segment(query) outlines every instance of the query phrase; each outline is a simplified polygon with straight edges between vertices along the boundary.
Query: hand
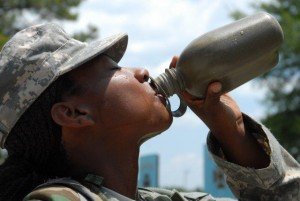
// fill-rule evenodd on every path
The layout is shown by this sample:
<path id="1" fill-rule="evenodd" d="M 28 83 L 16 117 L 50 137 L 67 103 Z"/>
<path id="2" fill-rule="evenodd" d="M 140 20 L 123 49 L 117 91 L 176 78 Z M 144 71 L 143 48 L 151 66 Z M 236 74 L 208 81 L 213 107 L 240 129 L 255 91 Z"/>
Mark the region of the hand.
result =
<path id="1" fill-rule="evenodd" d="M 214 135 L 217 135 L 225 130 L 228 132 L 233 132 L 238 133 L 243 136 L 245 132 L 242 114 L 238 106 L 234 100 L 227 94 L 222 95 L 221 92 L 222 86 L 220 82 L 214 82 L 209 85 L 207 89 L 206 98 L 202 100 L 196 97 L 191 95 L 185 91 L 182 92 L 181 96 L 194 113 L 207 125 Z M 178 59 L 178 57 L 173 57 L 172 61 L 170 65 L 171 68 L 175 67 Z"/>
<path id="2" fill-rule="evenodd" d="M 268 166 L 270 159 L 260 146 L 254 137 L 246 134 L 242 114 L 236 102 L 227 94 L 222 94 L 221 92 L 222 86 L 220 82 L 214 82 L 208 85 L 205 99 L 200 99 L 190 94 L 186 91 L 183 91 L 180 95 L 195 114 L 206 124 L 220 144 L 227 160 L 229 161 L 246 167 L 263 168 Z M 178 57 L 173 57 L 170 68 L 174 68 L 178 60 Z"/>

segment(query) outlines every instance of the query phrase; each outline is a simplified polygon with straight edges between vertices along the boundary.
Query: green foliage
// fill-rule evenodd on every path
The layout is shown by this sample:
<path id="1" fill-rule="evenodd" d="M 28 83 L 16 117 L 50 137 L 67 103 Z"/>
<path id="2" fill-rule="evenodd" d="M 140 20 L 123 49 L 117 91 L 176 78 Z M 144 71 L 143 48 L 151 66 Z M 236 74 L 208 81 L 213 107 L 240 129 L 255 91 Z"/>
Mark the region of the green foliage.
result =
<path id="1" fill-rule="evenodd" d="M 48 22 L 54 20 L 66 20 L 73 21 L 77 19 L 78 15 L 76 8 L 85 0 L 2 0 L 0 3 L 0 47 L 2 47 L 9 37 L 25 27 L 35 24 L 44 22 Z M 80 36 L 80 39 L 87 40 L 96 38 L 98 33 L 96 28 L 92 26 L 89 26 L 88 31 L 84 32 L 77 33 L 76 36 Z"/>
<path id="2" fill-rule="evenodd" d="M 300 0 L 270 0 L 263 2 L 257 3 L 252 6 L 257 10 L 263 10 L 271 14 L 276 17 L 283 29 L 285 37 L 284 43 L 281 48 L 280 53 L 280 61 L 277 67 L 270 72 L 260 77 L 259 84 L 265 84 L 269 89 L 268 93 L 265 98 L 265 102 L 269 108 L 269 112 L 263 120 L 264 124 L 271 129 L 272 132 L 278 139 L 299 162 L 300 160 L 300 82 Z M 239 11 L 235 11 L 231 16 L 237 18 L 243 15 L 243 12 Z"/>
<path id="3" fill-rule="evenodd" d="M 70 11 L 70 8 L 79 6 L 81 2 L 81 0 L 6 0 L 0 2 L 0 7 L 4 12 L 11 11 L 16 11 L 29 10 L 38 14 L 42 16 L 41 17 L 49 19 L 54 18 L 60 18 L 72 20 L 76 20 L 77 14 Z"/>
<path id="4" fill-rule="evenodd" d="M 18 23 L 19 20 L 24 22 L 24 16 L 26 12 L 38 17 L 39 20 L 43 20 L 47 21 L 55 19 L 66 20 L 77 20 L 77 15 L 72 8 L 78 7 L 82 0 L 6 0 L 4 1 L 0 1 L 0 16 L 2 20 L 0 22 L 0 31 L 6 35 L 11 35 L 21 28 L 23 28 L 23 25 Z"/>
<path id="5" fill-rule="evenodd" d="M 268 125 L 269 128 L 271 128 L 272 133 L 275 133 L 277 138 L 280 140 L 283 146 L 288 148 L 289 152 L 296 158 L 296 160 L 300 161 L 299 147 L 300 147 L 299 133 L 300 129 L 300 111 L 299 109 L 291 111 L 287 110 L 279 113 L 272 114 L 268 116 L 264 119 L 264 124 Z"/>
<path id="6" fill-rule="evenodd" d="M 85 32 L 81 31 L 81 32 L 74 33 L 73 37 L 78 40 L 82 41 L 86 41 L 90 40 L 95 39 L 98 37 L 98 31 L 96 27 L 92 25 L 88 25 L 88 30 Z"/>
<path id="7" fill-rule="evenodd" d="M 8 39 L 8 37 L 0 33 L 0 47 L 1 47 L 5 44 Z"/>
<path id="8" fill-rule="evenodd" d="M 247 16 L 245 15 L 246 14 L 238 10 L 234 11 L 229 15 L 232 17 L 232 18 L 237 20 Z"/>

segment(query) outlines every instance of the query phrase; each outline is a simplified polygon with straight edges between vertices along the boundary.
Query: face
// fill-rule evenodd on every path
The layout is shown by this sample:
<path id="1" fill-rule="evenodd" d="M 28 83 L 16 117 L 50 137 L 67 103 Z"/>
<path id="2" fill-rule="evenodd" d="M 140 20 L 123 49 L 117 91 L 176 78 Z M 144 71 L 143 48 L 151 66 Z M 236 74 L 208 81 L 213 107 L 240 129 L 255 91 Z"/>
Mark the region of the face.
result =
<path id="1" fill-rule="evenodd" d="M 119 135 L 129 138 L 141 139 L 150 134 L 157 133 L 166 130 L 170 125 L 172 121 L 172 116 L 166 107 L 166 100 L 151 87 L 148 81 L 149 75 L 147 70 L 139 68 L 125 68 L 121 67 L 108 57 L 103 55 L 89 63 L 74 71 L 71 75 L 73 79 L 83 87 L 84 92 L 81 96 L 73 97 L 78 104 L 86 105 L 91 113 L 91 117 L 94 121 L 93 130 L 96 132 L 101 132 L 102 137 L 119 137 Z"/>

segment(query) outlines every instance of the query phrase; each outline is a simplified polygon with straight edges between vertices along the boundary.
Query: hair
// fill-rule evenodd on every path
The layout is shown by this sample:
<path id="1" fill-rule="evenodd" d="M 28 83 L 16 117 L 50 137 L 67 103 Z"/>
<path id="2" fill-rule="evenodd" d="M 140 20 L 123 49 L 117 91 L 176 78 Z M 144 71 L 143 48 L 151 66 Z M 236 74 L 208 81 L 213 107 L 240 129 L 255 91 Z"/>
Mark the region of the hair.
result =
<path id="1" fill-rule="evenodd" d="M 0 201 L 10 201 L 21 200 L 36 187 L 50 179 L 67 176 L 70 168 L 67 155 L 62 144 L 61 137 L 61 127 L 52 120 L 51 113 L 51 109 L 54 104 L 61 101 L 63 97 L 74 95 L 80 93 L 80 86 L 73 81 L 69 73 L 62 76 L 50 85 L 35 101 L 20 118 L 10 133 L 5 144 L 9 156 L 0 168 L 0 197 Z"/>

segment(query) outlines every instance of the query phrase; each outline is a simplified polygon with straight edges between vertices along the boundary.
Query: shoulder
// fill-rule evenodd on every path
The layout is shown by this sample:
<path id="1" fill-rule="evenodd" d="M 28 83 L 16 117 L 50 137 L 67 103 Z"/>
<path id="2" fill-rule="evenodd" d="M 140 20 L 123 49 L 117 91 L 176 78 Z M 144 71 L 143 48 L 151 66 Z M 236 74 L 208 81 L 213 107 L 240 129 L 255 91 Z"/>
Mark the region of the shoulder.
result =
<path id="1" fill-rule="evenodd" d="M 139 188 L 139 194 L 144 200 L 153 199 L 161 200 L 165 200 L 165 197 L 168 197 L 170 201 L 171 200 L 190 200 L 194 201 L 199 200 L 209 200 L 213 198 L 207 193 L 201 192 L 180 192 L 174 189 L 173 190 L 158 188 Z"/>
<path id="2" fill-rule="evenodd" d="M 25 197 L 23 201 L 31 201 L 35 200 L 44 201 L 87 201 L 84 197 L 77 192 L 67 187 L 63 187 L 58 186 L 54 187 L 48 187 L 35 190 L 30 193 Z"/>
<path id="3" fill-rule="evenodd" d="M 89 189 L 77 181 L 70 178 L 56 178 L 58 179 L 53 179 L 46 182 L 38 186 L 30 193 L 22 200 L 24 201 L 102 201 L 102 200 L 98 195 L 94 193 Z"/>
<path id="4" fill-rule="evenodd" d="M 62 186 L 53 186 L 51 187 L 47 187 L 38 189 L 33 191 L 26 196 L 23 200 L 24 201 L 90 201 L 87 199 L 79 192 L 70 188 Z M 95 195 L 92 199 L 94 201 L 103 201 L 100 197 Z"/>
<path id="5" fill-rule="evenodd" d="M 180 192 L 174 189 L 172 190 L 157 188 L 151 188 L 147 187 L 149 188 L 139 188 L 139 195 L 142 201 L 143 200 L 159 200 L 164 201 L 169 200 L 169 201 L 173 200 L 180 201 L 187 201 L 185 200 L 194 201 L 236 201 L 236 200 L 229 198 L 215 198 L 209 194 L 204 192 Z"/>

